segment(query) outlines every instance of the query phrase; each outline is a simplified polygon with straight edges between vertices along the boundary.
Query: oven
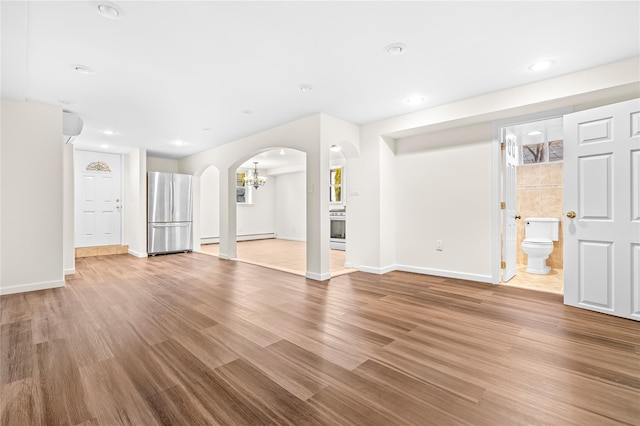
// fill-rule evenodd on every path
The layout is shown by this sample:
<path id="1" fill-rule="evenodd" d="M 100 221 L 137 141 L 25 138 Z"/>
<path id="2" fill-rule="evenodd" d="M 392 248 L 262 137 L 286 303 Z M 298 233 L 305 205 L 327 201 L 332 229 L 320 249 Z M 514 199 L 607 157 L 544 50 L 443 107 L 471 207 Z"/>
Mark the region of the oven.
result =
<path id="1" fill-rule="evenodd" d="M 346 212 L 343 208 L 342 210 L 330 210 L 329 214 L 330 216 L 330 248 L 336 250 L 346 250 Z"/>

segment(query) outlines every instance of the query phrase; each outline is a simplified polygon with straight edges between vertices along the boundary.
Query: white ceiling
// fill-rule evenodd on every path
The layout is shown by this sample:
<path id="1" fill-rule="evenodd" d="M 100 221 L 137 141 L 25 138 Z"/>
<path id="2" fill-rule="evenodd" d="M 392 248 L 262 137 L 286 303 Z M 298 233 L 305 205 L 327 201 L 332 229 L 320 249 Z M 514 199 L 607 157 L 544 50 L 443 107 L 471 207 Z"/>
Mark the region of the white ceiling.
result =
<path id="1" fill-rule="evenodd" d="M 182 1 L 100 2 L 78 1 L 2 2 L 2 97 L 58 104 L 82 117 L 85 127 L 76 144 L 98 150 L 101 143 L 118 153 L 134 147 L 146 148 L 151 155 L 178 159 L 319 111 L 360 124 L 633 57 L 640 56 L 640 2 L 395 2 L 244 2 Z M 110 3 L 121 11 L 120 19 L 108 19 L 97 13 L 97 5 Z M 541 59 L 554 59 L 556 65 L 543 72 L 532 72 L 527 67 Z M 400 41 L 406 48 L 402 55 L 389 55 L 384 47 Z M 426 98 L 422 105 L 410 106 L 404 101 L 414 93 Z M 77 63 L 92 68 L 94 75 L 83 75 L 72 69 Z M 313 86 L 309 93 L 298 90 L 303 83 Z M 115 137 L 102 134 L 105 128 L 117 131 Z M 185 145 L 171 145 L 177 139 Z"/>

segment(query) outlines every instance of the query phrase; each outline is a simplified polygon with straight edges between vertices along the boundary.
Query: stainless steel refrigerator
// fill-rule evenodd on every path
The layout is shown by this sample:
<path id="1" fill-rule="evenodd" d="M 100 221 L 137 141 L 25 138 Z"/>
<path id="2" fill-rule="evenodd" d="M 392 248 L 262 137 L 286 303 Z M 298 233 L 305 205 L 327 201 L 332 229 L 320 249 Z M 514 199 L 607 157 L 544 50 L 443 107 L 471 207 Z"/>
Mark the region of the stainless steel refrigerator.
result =
<path id="1" fill-rule="evenodd" d="M 192 205 L 192 175 L 155 172 L 148 172 L 148 244 L 147 251 L 149 255 L 193 251 Z"/>

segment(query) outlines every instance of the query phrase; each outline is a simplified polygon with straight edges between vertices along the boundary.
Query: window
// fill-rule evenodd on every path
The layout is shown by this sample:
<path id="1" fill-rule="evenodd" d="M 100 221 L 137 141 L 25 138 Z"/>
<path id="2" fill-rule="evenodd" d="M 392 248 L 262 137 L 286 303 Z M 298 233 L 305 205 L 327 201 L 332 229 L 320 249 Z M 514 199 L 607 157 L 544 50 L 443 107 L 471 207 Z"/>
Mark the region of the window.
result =
<path id="1" fill-rule="evenodd" d="M 524 165 L 562 161 L 563 159 L 563 140 L 555 140 L 541 143 L 523 145 L 521 148 L 521 153 L 520 164 Z"/>
<path id="2" fill-rule="evenodd" d="M 242 171 L 236 173 L 236 199 L 237 203 L 242 204 L 251 204 L 251 196 L 250 187 L 246 183 L 246 172 Z"/>
<path id="3" fill-rule="evenodd" d="M 343 167 L 334 167 L 330 169 L 330 203 L 342 203 L 342 194 L 343 172 Z"/>

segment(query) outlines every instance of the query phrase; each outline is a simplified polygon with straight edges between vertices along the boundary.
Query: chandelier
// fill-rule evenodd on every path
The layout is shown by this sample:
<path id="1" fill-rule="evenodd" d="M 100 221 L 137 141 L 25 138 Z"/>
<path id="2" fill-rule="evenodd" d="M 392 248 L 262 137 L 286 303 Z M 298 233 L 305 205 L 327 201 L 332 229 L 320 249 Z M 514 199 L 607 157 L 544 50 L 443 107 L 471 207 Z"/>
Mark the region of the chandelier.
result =
<path id="1" fill-rule="evenodd" d="M 267 178 L 259 175 L 259 173 L 257 167 L 258 162 L 252 162 L 254 163 L 254 167 L 253 176 L 249 176 L 246 180 L 246 184 L 250 186 L 252 186 L 256 189 L 257 189 L 265 184 L 267 180 Z"/>

